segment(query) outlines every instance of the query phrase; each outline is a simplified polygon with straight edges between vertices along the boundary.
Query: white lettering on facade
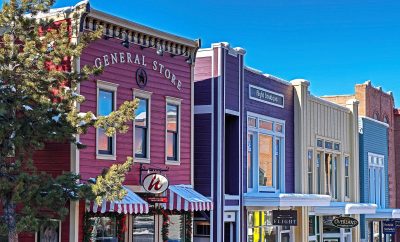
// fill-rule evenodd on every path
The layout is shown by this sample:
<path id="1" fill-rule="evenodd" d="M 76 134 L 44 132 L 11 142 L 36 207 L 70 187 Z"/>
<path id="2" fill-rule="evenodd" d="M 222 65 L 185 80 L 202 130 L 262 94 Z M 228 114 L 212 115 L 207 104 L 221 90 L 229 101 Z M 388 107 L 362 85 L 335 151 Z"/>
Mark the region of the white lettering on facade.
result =
<path id="1" fill-rule="evenodd" d="M 153 61 L 153 70 L 156 71 L 157 69 L 157 61 Z"/>
<path id="2" fill-rule="evenodd" d="M 129 63 L 133 63 L 131 57 L 131 53 L 127 52 L 129 53 L 126 53 L 127 59 L 128 64 Z"/>
<path id="3" fill-rule="evenodd" d="M 101 59 L 100 58 L 96 58 L 95 61 L 95 66 L 98 68 L 100 68 L 102 65 Z"/>
<path id="4" fill-rule="evenodd" d="M 109 66 L 109 62 L 108 55 L 104 55 L 103 57 L 104 61 L 104 66 Z"/>
<path id="5" fill-rule="evenodd" d="M 134 63 L 140 65 L 140 61 L 138 53 L 137 55 L 136 53 Z"/>
<path id="6" fill-rule="evenodd" d="M 120 63 L 125 63 L 125 53 L 121 52 L 119 53 L 120 55 Z"/>
<path id="7" fill-rule="evenodd" d="M 118 62 L 117 53 L 115 53 L 111 54 L 112 65 L 113 64 L 119 63 Z"/>

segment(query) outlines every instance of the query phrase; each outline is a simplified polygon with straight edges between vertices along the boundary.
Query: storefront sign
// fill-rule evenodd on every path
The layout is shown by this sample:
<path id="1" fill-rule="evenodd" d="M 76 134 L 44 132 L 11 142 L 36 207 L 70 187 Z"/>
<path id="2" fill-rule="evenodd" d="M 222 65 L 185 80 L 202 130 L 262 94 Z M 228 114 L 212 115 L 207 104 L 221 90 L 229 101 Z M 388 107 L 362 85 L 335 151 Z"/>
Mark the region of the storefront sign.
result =
<path id="1" fill-rule="evenodd" d="M 124 52 L 114 53 L 106 54 L 100 57 L 96 57 L 94 60 L 94 66 L 98 67 L 105 67 L 110 66 L 116 64 L 130 64 L 144 68 L 148 70 L 151 70 L 156 72 L 160 75 L 167 80 L 179 90 L 181 90 L 182 82 L 178 80 L 176 75 L 165 65 L 155 60 L 151 62 L 146 60 L 146 56 L 138 53 Z M 136 78 L 138 73 L 136 71 Z M 146 75 L 146 81 L 147 79 L 147 73 Z M 145 67 L 149 66 L 148 69 Z"/>
<path id="2" fill-rule="evenodd" d="M 273 225 L 292 226 L 297 226 L 297 211 L 295 210 L 272 210 L 272 223 Z"/>
<path id="3" fill-rule="evenodd" d="M 146 198 L 147 202 L 154 204 L 155 203 L 168 203 L 168 197 L 148 197 Z"/>
<path id="4" fill-rule="evenodd" d="M 265 103 L 283 108 L 284 106 L 284 96 L 281 94 L 262 88 L 251 85 L 249 85 L 249 95 L 250 99 L 256 100 Z"/>
<path id="5" fill-rule="evenodd" d="M 143 188 L 148 192 L 153 194 L 157 194 L 162 193 L 168 189 L 169 183 L 167 178 L 162 175 L 158 174 L 148 174 L 144 179 L 142 185 L 143 183 Z"/>
<path id="6" fill-rule="evenodd" d="M 400 226 L 400 220 L 392 220 L 395 222 L 396 228 L 399 228 Z"/>
<path id="7" fill-rule="evenodd" d="M 394 221 L 382 221 L 383 227 L 383 233 L 386 234 L 395 234 L 396 232 L 396 222 Z"/>
<path id="8" fill-rule="evenodd" d="M 336 218 L 332 220 L 332 223 L 335 227 L 340 228 L 352 228 L 358 226 L 359 223 L 358 220 L 355 219 L 351 217 L 336 217 Z"/>

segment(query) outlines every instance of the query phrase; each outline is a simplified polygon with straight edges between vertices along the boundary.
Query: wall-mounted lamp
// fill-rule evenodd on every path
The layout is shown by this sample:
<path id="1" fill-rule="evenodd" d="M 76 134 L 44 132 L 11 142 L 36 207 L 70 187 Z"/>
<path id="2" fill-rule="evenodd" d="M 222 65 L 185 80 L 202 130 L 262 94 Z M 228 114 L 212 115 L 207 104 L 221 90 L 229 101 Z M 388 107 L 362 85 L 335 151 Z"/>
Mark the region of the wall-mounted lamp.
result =
<path id="1" fill-rule="evenodd" d="M 164 51 L 163 50 L 162 46 L 160 45 L 158 45 L 156 53 L 158 54 L 156 55 L 163 56 Z"/>
<path id="2" fill-rule="evenodd" d="M 192 64 L 192 58 L 190 55 L 185 61 L 187 62 L 185 63 Z"/>

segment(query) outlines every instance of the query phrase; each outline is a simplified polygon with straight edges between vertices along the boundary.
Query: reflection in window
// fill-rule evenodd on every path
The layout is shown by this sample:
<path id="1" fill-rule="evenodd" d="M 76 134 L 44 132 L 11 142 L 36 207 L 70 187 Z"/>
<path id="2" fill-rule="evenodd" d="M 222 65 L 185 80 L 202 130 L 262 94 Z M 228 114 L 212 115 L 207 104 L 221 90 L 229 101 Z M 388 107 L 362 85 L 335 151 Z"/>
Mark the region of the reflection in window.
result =
<path id="1" fill-rule="evenodd" d="M 263 134 L 260 134 L 259 137 L 259 185 L 262 186 L 272 187 L 273 185 L 273 160 L 272 153 L 273 155 L 273 150 L 272 143 L 273 145 L 273 140 L 272 136 L 267 135 Z"/>
<path id="2" fill-rule="evenodd" d="M 248 213 L 248 241 L 258 242 L 273 241 L 277 241 L 278 237 L 277 232 L 279 231 L 278 230 L 277 226 L 272 226 L 272 214 L 270 210 L 266 210 L 268 211 L 252 211 Z"/>
<path id="3" fill-rule="evenodd" d="M 58 242 L 60 237 L 60 229 L 59 224 L 60 226 L 60 221 L 55 220 L 52 220 L 48 221 L 44 221 L 42 222 L 39 230 L 37 236 L 37 241 L 42 242 Z M 3 241 L 4 240 L 0 240 L 1 241 Z"/>
<path id="4" fill-rule="evenodd" d="M 253 164 L 254 160 L 254 156 L 253 152 L 254 152 L 253 148 L 254 144 L 253 139 L 254 141 L 254 135 L 253 133 L 249 133 L 248 136 L 248 146 L 247 161 L 247 165 L 248 173 L 247 174 L 248 188 L 253 188 L 253 168 L 254 170 Z"/>
<path id="5" fill-rule="evenodd" d="M 268 121 L 260 120 L 259 123 L 259 128 L 272 131 L 273 127 L 273 123 Z"/>
<path id="6" fill-rule="evenodd" d="M 312 150 L 308 150 L 307 156 L 308 166 L 307 170 L 308 172 L 308 192 L 310 195 L 313 191 L 313 152 Z"/>
<path id="7" fill-rule="evenodd" d="M 321 159 L 322 155 L 321 152 L 318 152 L 317 155 L 316 167 L 317 171 L 317 177 L 316 175 L 317 181 L 317 193 L 320 194 L 321 194 L 321 176 L 323 175 L 322 173 L 321 166 L 322 162 L 321 164 Z"/>
<path id="8" fill-rule="evenodd" d="M 90 224 L 93 229 L 92 228 L 91 237 L 92 241 L 118 241 L 117 234 L 117 228 L 116 217 L 91 217 L 90 220 Z"/>
<path id="9" fill-rule="evenodd" d="M 345 157 L 345 197 L 350 197 L 350 170 L 349 172 L 350 166 L 349 162 L 349 157 Z"/>
<path id="10" fill-rule="evenodd" d="M 146 158 L 147 156 L 147 152 L 148 130 L 148 100 L 146 99 L 139 99 L 138 107 L 135 111 L 135 157 Z"/>
<path id="11" fill-rule="evenodd" d="M 109 115 L 113 110 L 114 112 L 114 92 L 100 89 L 99 91 L 98 102 L 98 115 L 104 116 Z M 105 135 L 105 130 L 100 128 L 98 130 L 98 152 L 99 154 L 103 154 L 112 155 L 113 153 L 113 137 L 109 137 Z"/>
<path id="12" fill-rule="evenodd" d="M 178 159 L 178 155 L 177 157 L 178 151 L 178 122 L 179 118 L 178 107 L 177 105 L 167 104 L 167 156 L 167 160 L 177 161 Z"/>
<path id="13" fill-rule="evenodd" d="M 133 216 L 132 229 L 132 235 L 133 241 L 154 242 L 155 240 L 155 220 L 154 215 L 144 215 L 146 214 L 142 215 Z"/>

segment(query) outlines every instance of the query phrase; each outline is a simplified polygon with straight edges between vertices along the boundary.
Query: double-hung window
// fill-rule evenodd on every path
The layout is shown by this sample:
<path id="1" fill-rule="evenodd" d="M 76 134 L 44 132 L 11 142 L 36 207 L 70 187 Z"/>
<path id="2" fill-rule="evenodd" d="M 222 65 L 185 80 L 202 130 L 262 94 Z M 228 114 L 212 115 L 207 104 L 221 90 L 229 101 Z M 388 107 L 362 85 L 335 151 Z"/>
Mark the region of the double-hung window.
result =
<path id="1" fill-rule="evenodd" d="M 181 117 L 180 110 L 180 106 L 181 102 L 180 99 L 173 98 L 171 97 L 167 97 L 166 110 L 166 163 L 171 164 L 179 164 L 180 160 L 180 115 Z"/>
<path id="2" fill-rule="evenodd" d="M 368 153 L 369 173 L 369 202 L 374 203 L 378 205 L 378 207 L 385 207 L 385 189 L 386 187 L 385 182 L 386 184 L 384 177 L 385 177 L 384 168 L 384 156 L 372 153 Z"/>
<path id="3" fill-rule="evenodd" d="M 247 150 L 247 180 L 249 191 L 269 191 L 273 192 L 277 191 L 283 186 L 284 178 L 283 167 L 284 169 L 284 142 L 285 134 L 284 121 L 256 114 L 249 114 L 248 119 Z"/>
<path id="4" fill-rule="evenodd" d="M 97 116 L 107 116 L 116 109 L 116 93 L 118 85 L 117 84 L 101 81 L 97 81 Z M 115 160 L 116 156 L 116 138 L 115 134 L 111 136 L 106 135 L 106 130 L 98 127 L 97 132 L 97 138 L 96 142 L 97 146 L 97 150 L 96 154 L 98 159 L 111 159 Z"/>
<path id="5" fill-rule="evenodd" d="M 313 193 L 313 151 L 314 150 L 310 149 L 307 154 L 307 166 L 308 184 L 308 192 L 309 194 Z"/>
<path id="6" fill-rule="evenodd" d="M 134 127 L 134 149 L 135 161 L 137 162 L 150 163 L 150 115 L 151 93 L 142 90 L 138 90 L 134 89 L 134 96 L 138 102 L 138 105 L 135 111 Z"/>
<path id="7" fill-rule="evenodd" d="M 344 160 L 344 166 L 345 184 L 345 198 L 350 198 L 350 163 L 349 156 L 346 156 Z"/>

